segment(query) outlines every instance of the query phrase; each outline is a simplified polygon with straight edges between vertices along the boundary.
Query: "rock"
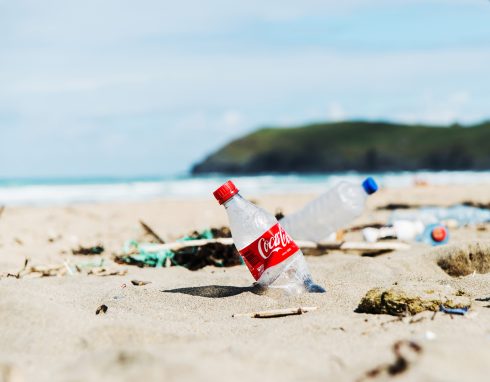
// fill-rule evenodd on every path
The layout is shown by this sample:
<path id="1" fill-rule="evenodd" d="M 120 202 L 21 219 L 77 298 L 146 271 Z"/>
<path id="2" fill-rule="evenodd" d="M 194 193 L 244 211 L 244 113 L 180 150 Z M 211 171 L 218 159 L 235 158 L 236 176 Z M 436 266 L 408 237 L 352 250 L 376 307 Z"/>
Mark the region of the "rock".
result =
<path id="1" fill-rule="evenodd" d="M 448 308 L 462 308 L 471 306 L 471 299 L 466 295 L 460 291 L 456 291 L 448 286 L 443 287 L 438 285 L 435 291 L 432 283 L 430 286 L 426 285 L 422 285 L 407 287 L 394 286 L 387 289 L 379 288 L 374 288 L 368 291 L 361 300 L 356 310 L 357 313 L 384 314 L 395 315 L 397 316 L 407 314 L 413 315 L 425 311 L 438 311 L 441 304 Z"/>

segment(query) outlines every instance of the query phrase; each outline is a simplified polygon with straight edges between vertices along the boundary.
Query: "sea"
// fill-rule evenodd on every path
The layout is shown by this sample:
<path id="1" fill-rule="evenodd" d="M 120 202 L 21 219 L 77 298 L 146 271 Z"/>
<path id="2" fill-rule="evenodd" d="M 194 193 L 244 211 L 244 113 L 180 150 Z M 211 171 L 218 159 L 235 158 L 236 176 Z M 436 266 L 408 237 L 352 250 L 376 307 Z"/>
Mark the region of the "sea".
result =
<path id="1" fill-rule="evenodd" d="M 242 194 L 253 197 L 268 194 L 304 193 L 316 194 L 326 190 L 340 181 L 345 180 L 359 183 L 367 176 L 373 176 L 381 187 L 390 188 L 397 188 L 411 186 L 417 182 L 435 185 L 490 184 L 490 171 L 477 172 L 469 171 L 444 171 L 440 172 L 424 171 L 415 172 L 365 173 L 352 172 L 329 174 L 303 175 L 294 174 L 286 175 L 232 176 L 217 175 L 199 176 L 185 175 L 142 177 L 103 177 L 10 179 L 0 178 L 0 205 L 12 206 L 17 205 L 64 205 L 78 203 L 122 202 L 141 201 L 162 198 L 169 198 L 181 200 L 192 198 L 212 198 L 212 192 L 228 179 L 232 179 L 241 190 Z"/>

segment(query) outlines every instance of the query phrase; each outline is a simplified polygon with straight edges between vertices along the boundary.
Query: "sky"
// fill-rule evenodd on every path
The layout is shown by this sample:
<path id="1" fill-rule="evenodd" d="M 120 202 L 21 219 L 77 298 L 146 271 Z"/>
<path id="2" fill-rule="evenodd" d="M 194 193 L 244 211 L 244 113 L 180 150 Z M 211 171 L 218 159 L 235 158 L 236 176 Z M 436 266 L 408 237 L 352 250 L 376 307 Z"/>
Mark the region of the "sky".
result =
<path id="1" fill-rule="evenodd" d="M 438 124 L 458 123 L 469 124 L 490 119 L 490 2 L 486 0 L 280 0 L 233 2 L 222 0 L 182 0 L 178 2 L 159 0 L 44 0 L 0 0 L 0 177 L 46 177 L 174 175 L 185 173 L 195 163 L 230 140 L 265 126 L 292 126 L 316 122 L 359 119 Z"/>

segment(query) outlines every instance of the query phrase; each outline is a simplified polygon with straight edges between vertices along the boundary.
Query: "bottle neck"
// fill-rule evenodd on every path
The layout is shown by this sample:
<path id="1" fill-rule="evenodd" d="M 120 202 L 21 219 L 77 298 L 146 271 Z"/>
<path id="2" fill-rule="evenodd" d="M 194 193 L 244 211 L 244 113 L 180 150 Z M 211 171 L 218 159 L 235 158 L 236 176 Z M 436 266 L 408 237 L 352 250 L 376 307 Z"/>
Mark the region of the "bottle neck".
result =
<path id="1" fill-rule="evenodd" d="M 242 196 L 238 193 L 231 197 L 226 201 L 223 203 L 223 207 L 224 205 L 225 209 L 228 209 L 230 206 L 238 201 L 242 201 L 244 200 Z"/>

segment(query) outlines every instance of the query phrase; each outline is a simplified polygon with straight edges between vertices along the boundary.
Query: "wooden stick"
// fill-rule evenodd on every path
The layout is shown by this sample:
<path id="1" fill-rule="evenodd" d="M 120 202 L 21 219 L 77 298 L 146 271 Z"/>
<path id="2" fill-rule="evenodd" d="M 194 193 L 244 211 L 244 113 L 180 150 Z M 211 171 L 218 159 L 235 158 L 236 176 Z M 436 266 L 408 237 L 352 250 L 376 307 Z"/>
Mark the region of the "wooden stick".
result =
<path id="1" fill-rule="evenodd" d="M 5 207 L 6 206 L 2 205 L 0 207 L 0 218 L 3 213 L 5 209 Z"/>
<path id="2" fill-rule="evenodd" d="M 410 249 L 410 245 L 402 242 L 377 242 L 373 243 L 363 242 L 357 242 L 321 243 L 315 244 L 315 246 L 311 247 L 311 242 L 296 242 L 300 248 L 312 248 L 330 250 L 357 251 L 366 251 L 399 250 L 406 250 Z"/>
<path id="3" fill-rule="evenodd" d="M 243 313 L 233 314 L 232 317 L 240 317 L 263 318 L 270 318 L 287 316 L 292 315 L 300 315 L 312 311 L 317 310 L 317 307 L 300 307 L 296 308 L 289 308 L 272 310 L 266 311 L 262 311 L 250 313 Z"/>
<path id="4" fill-rule="evenodd" d="M 296 241 L 298 247 L 306 249 L 334 250 L 349 251 L 371 251 L 408 250 L 410 245 L 400 242 L 378 242 L 374 243 L 362 242 L 327 242 L 317 243 L 309 241 Z M 209 244 L 219 243 L 225 245 L 232 245 L 233 241 L 232 238 L 218 238 L 214 239 L 205 239 L 191 240 L 161 244 L 143 244 L 139 247 L 148 252 L 158 252 L 162 250 L 178 250 L 183 248 L 203 246 Z"/>
<path id="5" fill-rule="evenodd" d="M 139 247 L 147 252 L 158 252 L 162 250 L 178 250 L 183 248 L 203 246 L 208 244 L 219 243 L 225 245 L 233 245 L 233 238 L 218 238 L 216 239 L 206 239 L 188 240 L 180 242 L 176 242 L 161 244 L 143 244 L 139 246 Z"/>
<path id="6" fill-rule="evenodd" d="M 145 231 L 147 233 L 156 239 L 160 244 L 164 244 L 165 242 L 151 227 L 141 220 L 139 220 L 139 222 Z"/>
<path id="7" fill-rule="evenodd" d="M 372 222 L 374 223 L 367 224 L 363 224 L 350 227 L 346 229 L 346 232 L 355 232 L 363 230 L 365 228 L 379 228 L 384 227 L 387 225 L 385 223 L 377 222 Z"/>

